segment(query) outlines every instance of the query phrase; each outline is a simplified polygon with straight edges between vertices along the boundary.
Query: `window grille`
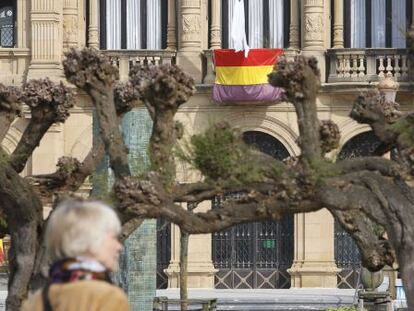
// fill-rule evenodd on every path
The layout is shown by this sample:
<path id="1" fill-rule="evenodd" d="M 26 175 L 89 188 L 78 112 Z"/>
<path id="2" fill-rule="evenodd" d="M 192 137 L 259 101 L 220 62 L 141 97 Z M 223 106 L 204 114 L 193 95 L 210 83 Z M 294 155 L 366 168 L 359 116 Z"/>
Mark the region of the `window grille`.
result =
<path id="1" fill-rule="evenodd" d="M 13 47 L 15 43 L 14 44 L 15 39 L 14 14 L 15 11 L 13 6 L 6 6 L 4 7 L 0 7 L 0 46 L 3 47 Z"/>

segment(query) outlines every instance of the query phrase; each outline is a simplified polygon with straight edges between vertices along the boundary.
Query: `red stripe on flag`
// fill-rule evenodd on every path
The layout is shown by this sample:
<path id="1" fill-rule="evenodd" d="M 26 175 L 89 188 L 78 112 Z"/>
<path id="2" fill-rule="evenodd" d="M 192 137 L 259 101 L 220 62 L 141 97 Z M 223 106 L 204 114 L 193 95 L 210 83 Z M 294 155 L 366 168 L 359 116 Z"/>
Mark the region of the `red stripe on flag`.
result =
<path id="1" fill-rule="evenodd" d="M 215 49 L 214 52 L 214 56 L 215 66 L 253 66 L 274 65 L 278 57 L 283 54 L 283 49 L 250 49 L 250 51 L 247 58 L 244 57 L 244 51 L 235 52 L 235 49 Z"/>

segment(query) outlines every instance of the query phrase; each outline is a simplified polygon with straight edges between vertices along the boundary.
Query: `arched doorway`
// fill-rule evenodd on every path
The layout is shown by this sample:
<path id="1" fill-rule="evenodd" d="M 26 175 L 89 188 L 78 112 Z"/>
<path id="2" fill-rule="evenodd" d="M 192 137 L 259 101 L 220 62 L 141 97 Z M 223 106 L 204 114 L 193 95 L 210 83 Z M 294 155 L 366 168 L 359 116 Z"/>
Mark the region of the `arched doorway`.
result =
<path id="1" fill-rule="evenodd" d="M 337 288 L 355 288 L 357 285 L 361 262 L 359 250 L 355 242 L 347 232 L 335 221 L 334 231 L 335 241 L 334 239 L 335 249 L 335 260 L 338 267 L 343 270 L 338 275 L 338 279 Z M 337 161 L 352 158 L 366 156 L 371 156 L 375 155 L 375 149 L 379 146 L 380 142 L 379 138 L 371 131 L 356 135 L 344 144 L 337 158 Z"/>
<path id="2" fill-rule="evenodd" d="M 241 224 L 220 232 L 214 233 L 212 237 L 212 257 L 215 268 L 219 270 L 215 276 L 215 288 L 221 289 L 236 288 L 240 289 L 251 288 L 290 288 L 290 275 L 286 270 L 292 266 L 294 248 L 293 215 L 285 217 L 281 222 L 270 221 L 259 223 Z M 268 134 L 256 131 L 244 132 L 244 139 L 246 143 L 253 145 L 261 151 L 281 160 L 289 156 L 289 153 L 280 141 Z M 213 208 L 219 208 L 225 198 L 217 196 L 213 202 Z"/>

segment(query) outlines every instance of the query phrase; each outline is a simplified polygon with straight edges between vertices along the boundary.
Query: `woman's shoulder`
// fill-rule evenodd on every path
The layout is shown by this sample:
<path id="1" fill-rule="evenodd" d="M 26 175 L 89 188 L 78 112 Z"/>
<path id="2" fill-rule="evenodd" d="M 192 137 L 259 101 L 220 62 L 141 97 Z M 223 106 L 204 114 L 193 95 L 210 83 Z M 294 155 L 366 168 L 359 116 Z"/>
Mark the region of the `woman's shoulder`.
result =
<path id="1" fill-rule="evenodd" d="M 79 292 L 79 295 L 86 294 L 95 294 L 101 296 L 117 296 L 126 298 L 125 293 L 118 287 L 109 283 L 104 281 L 94 280 L 87 280 L 83 281 L 79 281 L 62 285 L 51 286 L 51 294 L 54 290 L 59 291 L 68 291 Z"/>
<path id="2" fill-rule="evenodd" d="M 51 286 L 49 290 L 49 298 L 52 304 L 70 305 L 74 307 L 73 310 L 91 310 L 83 307 L 94 305 L 92 309 L 101 310 L 128 310 L 128 299 L 124 292 L 118 287 L 104 281 L 90 280 L 63 284 L 56 284 Z M 42 302 L 41 291 L 37 291 L 29 297 L 29 298 L 23 305 L 22 311 L 42 310 L 43 303 Z"/>
<path id="3" fill-rule="evenodd" d="M 128 310 L 128 300 L 126 294 L 118 287 L 104 281 L 92 280 L 85 281 L 81 281 L 62 285 L 62 289 L 51 287 L 51 296 L 57 298 L 59 301 L 59 296 L 76 297 L 81 301 L 83 301 L 88 304 L 93 302 L 96 307 L 96 310 L 115 310 L 124 311 Z"/>

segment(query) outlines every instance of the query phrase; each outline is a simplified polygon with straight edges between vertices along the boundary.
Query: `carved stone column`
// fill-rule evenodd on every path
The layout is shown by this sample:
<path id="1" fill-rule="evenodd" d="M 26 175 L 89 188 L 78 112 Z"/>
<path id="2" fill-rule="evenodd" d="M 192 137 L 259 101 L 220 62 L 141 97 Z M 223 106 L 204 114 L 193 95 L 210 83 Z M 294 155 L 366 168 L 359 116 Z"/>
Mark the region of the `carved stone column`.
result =
<path id="1" fill-rule="evenodd" d="M 300 48 L 299 27 L 299 5 L 298 0 L 291 0 L 290 3 L 291 3 L 290 14 L 290 34 L 289 47 L 292 49 L 298 49 Z"/>
<path id="2" fill-rule="evenodd" d="M 326 29 L 327 25 L 324 19 L 324 0 L 305 0 L 303 10 L 303 39 L 303 46 L 302 44 L 304 50 L 320 50 L 324 48 L 325 27 Z"/>
<path id="3" fill-rule="evenodd" d="M 205 9 L 201 6 L 206 4 L 204 0 L 178 0 L 177 16 L 179 17 L 178 28 L 178 43 L 177 64 L 180 66 L 195 79 L 196 83 L 201 83 L 202 77 L 202 60 L 201 55 L 203 42 L 207 40 L 208 32 L 201 31 L 207 28 L 207 18 L 202 18 L 201 13 Z"/>
<path id="4" fill-rule="evenodd" d="M 211 19 L 210 40 L 210 49 L 220 49 L 221 47 L 221 1 L 219 0 L 211 0 Z"/>
<path id="5" fill-rule="evenodd" d="M 88 45 L 89 47 L 99 49 L 99 30 L 98 15 L 99 17 L 98 10 L 98 0 L 90 0 L 89 3 L 89 17 L 88 38 Z"/>
<path id="6" fill-rule="evenodd" d="M 318 61 L 318 66 L 321 72 L 321 82 L 324 83 L 326 78 L 325 70 L 326 70 L 325 50 L 331 46 L 330 41 L 330 1 L 326 0 L 304 0 L 299 2 L 303 4 L 302 11 L 302 54 L 305 56 L 310 56 L 315 57 Z"/>
<path id="7" fill-rule="evenodd" d="M 64 0 L 63 13 L 63 48 L 66 50 L 72 47 L 78 47 L 78 33 L 79 29 L 78 8 L 78 0 Z"/>
<path id="8" fill-rule="evenodd" d="M 47 76 L 57 80 L 63 78 L 63 73 L 61 67 L 63 40 L 62 36 L 63 28 L 63 0 L 31 0 L 31 55 L 32 57 L 28 72 L 28 79 L 43 77 Z"/>
<path id="9" fill-rule="evenodd" d="M 179 38 L 179 47 L 180 51 L 199 51 L 201 44 L 201 0 L 179 0 L 180 5 L 179 10 L 180 21 Z"/>
<path id="10" fill-rule="evenodd" d="M 294 262 L 289 272 L 291 276 L 291 286 L 296 288 L 311 287 L 336 288 L 337 282 L 337 278 L 336 274 L 340 271 L 335 264 L 334 251 L 334 225 L 333 216 L 325 209 L 320 211 L 312 213 L 295 215 L 295 247 Z"/>
<path id="11" fill-rule="evenodd" d="M 334 31 L 333 38 L 333 48 L 344 48 L 344 17 L 343 19 L 344 11 L 344 4 L 343 0 L 335 0 L 334 5 L 334 18 L 333 33 Z"/>

